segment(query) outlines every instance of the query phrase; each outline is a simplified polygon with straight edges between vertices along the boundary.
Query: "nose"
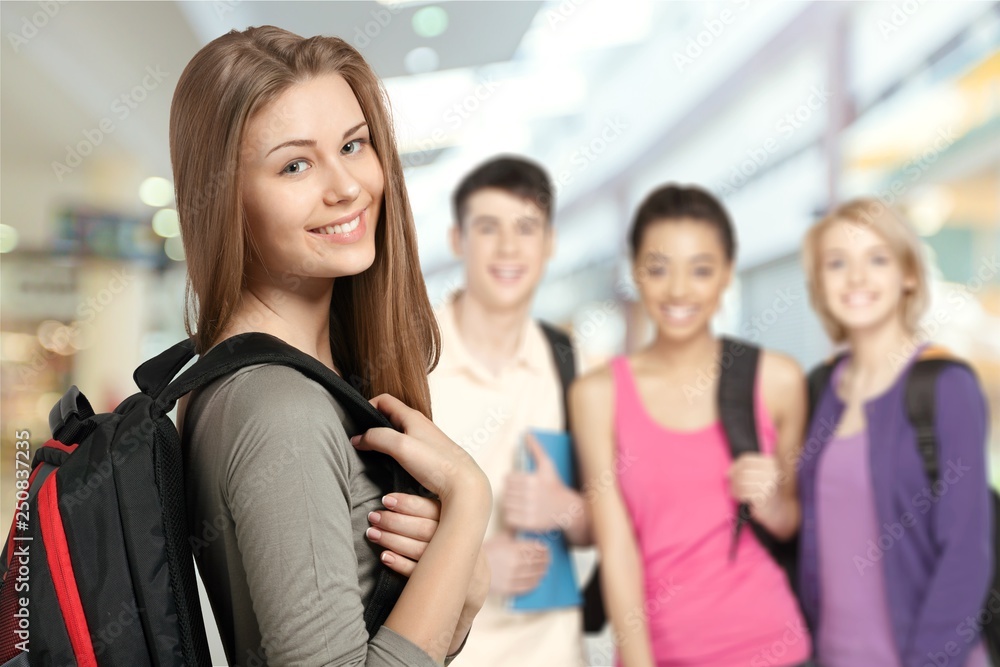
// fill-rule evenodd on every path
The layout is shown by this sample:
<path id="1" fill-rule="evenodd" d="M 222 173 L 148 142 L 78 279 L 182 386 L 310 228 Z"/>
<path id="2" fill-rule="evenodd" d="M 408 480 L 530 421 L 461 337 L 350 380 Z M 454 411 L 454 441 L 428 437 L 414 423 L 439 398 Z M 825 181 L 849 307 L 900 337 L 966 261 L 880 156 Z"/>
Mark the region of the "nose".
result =
<path id="1" fill-rule="evenodd" d="M 328 173 L 323 197 L 326 204 L 333 205 L 351 202 L 357 199 L 361 192 L 361 185 L 348 166 L 336 160 L 327 167 Z"/>
<path id="2" fill-rule="evenodd" d="M 864 283 L 865 275 L 865 271 L 864 262 L 856 261 L 848 262 L 848 271 L 847 276 L 849 285 L 859 285 Z"/>
<path id="3" fill-rule="evenodd" d="M 686 296 L 688 288 L 688 281 L 683 271 L 672 271 L 668 276 L 668 296 L 672 299 L 681 299 Z"/>
<path id="4" fill-rule="evenodd" d="M 504 225 L 500 225 L 498 251 L 500 255 L 505 256 L 516 254 L 517 245 L 516 230 L 511 229 Z"/>

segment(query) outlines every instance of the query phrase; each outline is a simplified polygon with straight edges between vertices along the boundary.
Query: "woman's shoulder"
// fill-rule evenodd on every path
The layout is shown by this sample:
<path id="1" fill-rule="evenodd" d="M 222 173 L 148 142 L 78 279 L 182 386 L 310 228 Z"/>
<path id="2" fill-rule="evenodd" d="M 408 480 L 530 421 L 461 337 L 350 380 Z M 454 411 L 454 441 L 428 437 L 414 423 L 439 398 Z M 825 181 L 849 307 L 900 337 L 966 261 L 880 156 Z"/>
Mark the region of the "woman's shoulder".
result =
<path id="1" fill-rule="evenodd" d="M 794 358 L 787 354 L 762 348 L 760 352 L 759 365 L 759 372 L 766 391 L 769 387 L 777 392 L 801 390 L 805 377 L 802 368 Z"/>
<path id="2" fill-rule="evenodd" d="M 571 393 L 575 393 L 583 397 L 599 396 L 610 392 L 613 388 L 613 375 L 612 364 L 616 361 L 613 359 L 598 365 L 577 377 L 572 386 Z"/>
<path id="3" fill-rule="evenodd" d="M 236 429 L 242 432 L 252 429 L 292 434 L 312 431 L 345 437 L 351 425 L 347 413 L 334 397 L 322 386 L 293 368 L 275 364 L 263 364 L 242 368 L 207 386 L 195 400 L 201 404 L 197 414 L 198 420 L 218 419 L 225 430 Z"/>

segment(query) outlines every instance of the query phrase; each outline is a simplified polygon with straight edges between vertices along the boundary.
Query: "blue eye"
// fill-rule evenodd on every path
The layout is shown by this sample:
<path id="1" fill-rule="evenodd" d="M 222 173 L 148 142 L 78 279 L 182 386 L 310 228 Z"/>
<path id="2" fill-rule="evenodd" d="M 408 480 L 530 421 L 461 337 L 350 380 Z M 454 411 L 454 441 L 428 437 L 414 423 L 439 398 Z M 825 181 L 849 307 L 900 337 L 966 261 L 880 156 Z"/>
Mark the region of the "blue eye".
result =
<path id="1" fill-rule="evenodd" d="M 304 171 L 309 168 L 308 162 L 305 160 L 295 160 L 284 167 L 281 173 L 294 174 L 298 174 Z M 298 165 L 306 165 L 302 168 L 292 168 Z"/>

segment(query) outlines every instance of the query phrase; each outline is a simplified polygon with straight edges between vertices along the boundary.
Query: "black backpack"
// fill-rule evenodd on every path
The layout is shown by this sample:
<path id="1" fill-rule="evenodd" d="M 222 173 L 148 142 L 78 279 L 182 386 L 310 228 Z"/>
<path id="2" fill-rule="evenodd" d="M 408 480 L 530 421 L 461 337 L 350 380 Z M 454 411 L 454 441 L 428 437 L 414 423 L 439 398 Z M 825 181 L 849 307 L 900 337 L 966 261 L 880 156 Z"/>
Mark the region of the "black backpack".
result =
<path id="1" fill-rule="evenodd" d="M 963 361 L 950 355 L 945 349 L 938 347 L 928 347 L 922 351 L 912 366 L 905 381 L 905 403 L 908 417 L 916 433 L 916 446 L 928 478 L 932 494 L 939 477 L 940 467 L 937 438 L 935 429 L 936 393 L 937 379 L 941 372 L 950 366 L 962 367 L 975 377 L 975 371 Z M 988 622 L 982 627 L 982 637 L 993 665 L 1000 665 L 1000 614 L 993 613 L 987 606 L 992 596 L 1000 596 L 1000 567 L 997 560 L 1000 555 L 1000 531 L 997 526 L 1000 519 L 1000 498 L 995 489 L 991 489 L 994 568 L 989 591 L 984 597 L 984 608 L 978 618 L 989 618 Z M 810 420 L 824 393 L 829 387 L 834 369 L 847 354 L 841 353 L 831 360 L 813 369 L 809 376 L 809 407 Z"/>
<path id="2" fill-rule="evenodd" d="M 168 415 L 180 397 L 242 367 L 264 363 L 290 366 L 324 386 L 345 408 L 360 430 L 392 424 L 349 384 L 317 360 L 269 335 L 249 332 L 220 343 L 174 380 L 195 354 L 193 342 L 187 339 L 141 365 L 133 374 L 140 391 L 122 402 L 113 413 L 95 414 L 89 402 L 74 385 L 53 409 L 49 418 L 53 438 L 36 450 L 30 473 L 18 464 L 16 514 L 3 554 L 3 579 L 0 583 L 0 665 L 39 665 L 200 667 L 212 665 L 197 590 L 185 512 L 181 447 L 178 431 Z M 403 588 L 406 579 L 384 567 L 364 617 L 370 636 L 382 625 Z M 390 469 L 399 490 L 419 494 L 420 486 L 388 456 L 363 451 Z"/>
<path id="3" fill-rule="evenodd" d="M 717 402 L 720 420 L 734 460 L 743 453 L 760 451 L 754 406 L 754 395 L 757 367 L 760 351 L 756 346 L 722 336 L 722 348 L 720 357 L 721 371 L 717 392 Z M 749 505 L 741 504 L 733 532 L 731 558 L 735 558 L 739 535 L 748 523 L 757 538 L 786 573 L 794 591 L 796 586 L 797 540 L 779 541 L 750 517 Z M 607 617 L 600 588 L 600 574 L 598 565 L 583 592 L 583 611 L 584 629 L 586 633 L 600 633 L 606 624 Z M 565 405 L 565 392 L 575 375 L 575 364 L 569 339 L 566 335 L 542 325 L 552 347 L 563 384 Z"/>

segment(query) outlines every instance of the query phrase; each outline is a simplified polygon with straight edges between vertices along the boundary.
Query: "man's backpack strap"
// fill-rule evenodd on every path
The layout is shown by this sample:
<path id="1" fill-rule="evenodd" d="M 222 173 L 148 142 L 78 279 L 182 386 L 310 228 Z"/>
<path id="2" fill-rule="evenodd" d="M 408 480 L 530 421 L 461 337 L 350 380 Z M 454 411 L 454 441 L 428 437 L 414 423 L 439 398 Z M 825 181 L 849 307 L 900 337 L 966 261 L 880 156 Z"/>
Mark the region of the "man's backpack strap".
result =
<path id="1" fill-rule="evenodd" d="M 741 454 L 760 451 L 754 404 L 754 394 L 760 350 L 755 346 L 728 338 L 721 337 L 720 372 L 717 389 L 717 405 L 720 419 L 734 462 Z M 750 509 L 748 503 L 740 503 L 731 543 L 730 558 L 734 557 L 741 531 L 750 518 Z"/>
<path id="2" fill-rule="evenodd" d="M 568 400 L 569 388 L 577 373 L 575 356 L 570 337 L 563 332 L 544 322 L 538 322 L 549 344 L 558 372 L 562 389 L 564 429 L 570 431 Z M 606 624 L 607 618 L 600 587 L 600 566 L 598 565 L 588 582 L 584 585 L 582 594 L 583 631 L 588 634 L 600 633 Z M 580 491 L 581 481 L 577 459 L 574 455 L 573 463 L 574 487 Z"/>
<path id="3" fill-rule="evenodd" d="M 565 333 L 544 322 L 538 322 L 549 344 L 557 368 L 562 390 L 563 406 L 563 422 L 565 431 L 569 429 L 568 391 L 577 373 L 575 356 L 570 337 Z"/>

